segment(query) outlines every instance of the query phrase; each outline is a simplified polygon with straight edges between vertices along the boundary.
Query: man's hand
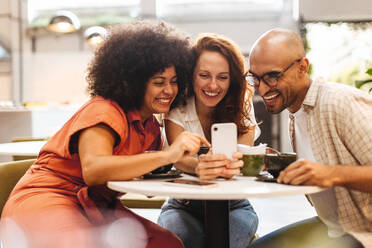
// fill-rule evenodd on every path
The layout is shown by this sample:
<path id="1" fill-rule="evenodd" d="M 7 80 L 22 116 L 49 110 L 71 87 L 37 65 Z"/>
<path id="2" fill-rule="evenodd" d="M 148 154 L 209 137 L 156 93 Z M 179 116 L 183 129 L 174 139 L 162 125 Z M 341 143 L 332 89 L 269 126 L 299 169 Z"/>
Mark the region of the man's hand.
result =
<path id="1" fill-rule="evenodd" d="M 335 182 L 335 175 L 336 175 L 335 171 L 336 167 L 334 166 L 328 166 L 306 160 L 298 160 L 290 165 L 284 170 L 280 174 L 277 180 L 278 183 L 282 183 L 296 185 L 310 185 L 324 187 L 330 187 L 334 186 Z"/>

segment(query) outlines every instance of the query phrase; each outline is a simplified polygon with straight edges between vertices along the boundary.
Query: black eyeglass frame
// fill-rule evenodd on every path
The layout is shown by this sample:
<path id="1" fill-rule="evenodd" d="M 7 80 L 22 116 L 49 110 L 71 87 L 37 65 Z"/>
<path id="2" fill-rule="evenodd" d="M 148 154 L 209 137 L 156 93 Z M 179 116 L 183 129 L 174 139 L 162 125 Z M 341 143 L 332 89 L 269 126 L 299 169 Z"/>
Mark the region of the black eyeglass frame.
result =
<path id="1" fill-rule="evenodd" d="M 276 86 L 280 78 L 281 77 L 282 77 L 284 73 L 290 69 L 295 63 L 300 62 L 303 58 L 304 57 L 300 58 L 291 63 L 291 64 L 274 76 L 270 76 L 269 74 L 274 72 L 273 71 L 265 73 L 264 75 L 260 76 L 254 74 L 254 73 L 250 72 L 249 71 L 245 77 L 249 85 L 250 85 L 257 88 L 260 86 L 261 79 L 267 86 L 272 87 Z M 257 81 L 258 83 L 255 82 Z M 266 76 L 266 80 L 265 78 Z"/>

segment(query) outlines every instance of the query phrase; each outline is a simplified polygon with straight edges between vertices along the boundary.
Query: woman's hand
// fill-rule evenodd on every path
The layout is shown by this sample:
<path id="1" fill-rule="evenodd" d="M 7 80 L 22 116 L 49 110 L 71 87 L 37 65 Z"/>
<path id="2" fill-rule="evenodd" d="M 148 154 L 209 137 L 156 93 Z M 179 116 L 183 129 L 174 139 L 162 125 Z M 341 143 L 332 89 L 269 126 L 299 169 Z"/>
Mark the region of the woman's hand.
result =
<path id="1" fill-rule="evenodd" d="M 203 154 L 199 156 L 199 162 L 195 170 L 196 174 L 200 177 L 201 180 L 209 180 L 214 179 L 218 177 L 231 178 L 236 175 L 240 175 L 240 169 L 243 165 L 243 161 L 237 160 L 232 161 L 228 159 L 225 155 L 219 154 L 213 154 L 210 152 L 207 154 Z M 234 159 L 238 159 L 242 157 L 242 153 L 236 152 L 233 156 Z"/>
<path id="2" fill-rule="evenodd" d="M 173 142 L 165 151 L 166 153 L 167 151 L 168 158 L 170 163 L 174 163 L 181 159 L 184 156 L 190 155 L 191 156 L 196 155 L 200 148 L 200 146 L 204 144 L 206 146 L 211 147 L 210 143 L 203 137 L 197 134 L 185 131 L 178 135 L 177 137 Z"/>
<path id="3" fill-rule="evenodd" d="M 241 175 L 240 168 L 243 167 L 244 163 L 242 160 L 239 160 L 242 158 L 242 154 L 239 152 L 237 152 L 232 155 L 234 161 L 228 160 L 228 162 L 225 169 L 220 176 L 226 178 L 231 178 L 236 175 Z"/>

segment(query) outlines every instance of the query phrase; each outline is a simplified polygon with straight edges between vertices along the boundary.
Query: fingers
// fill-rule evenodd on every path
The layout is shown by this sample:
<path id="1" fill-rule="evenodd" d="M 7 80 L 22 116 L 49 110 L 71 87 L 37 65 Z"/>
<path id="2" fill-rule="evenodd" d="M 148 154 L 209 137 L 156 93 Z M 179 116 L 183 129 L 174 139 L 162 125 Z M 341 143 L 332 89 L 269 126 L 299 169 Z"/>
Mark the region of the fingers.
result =
<path id="1" fill-rule="evenodd" d="M 216 178 L 220 176 L 221 177 L 228 178 L 232 178 L 233 176 L 240 175 L 240 169 L 243 165 L 243 161 L 239 160 L 233 162 L 229 160 L 216 160 L 214 161 L 209 161 L 199 162 L 199 163 L 196 169 L 196 172 L 202 180 L 208 180 Z M 209 157 L 216 158 L 214 157 L 225 156 L 223 155 L 213 155 Z"/>
<path id="2" fill-rule="evenodd" d="M 311 174 L 307 173 L 306 173 L 292 179 L 289 183 L 292 185 L 299 185 L 306 184 L 306 182 L 308 182 L 311 178 Z"/>
<path id="3" fill-rule="evenodd" d="M 207 153 L 209 154 L 203 154 L 199 156 L 199 162 L 196 168 L 196 172 L 202 180 L 210 180 L 216 178 L 220 175 L 222 174 L 225 169 L 228 162 L 225 155 L 215 155 L 211 153 Z"/>
<path id="4" fill-rule="evenodd" d="M 209 180 L 217 178 L 218 176 L 222 174 L 222 173 L 225 169 L 224 165 L 223 167 L 222 167 L 202 168 L 198 166 L 195 171 L 199 176 L 201 180 Z"/>
<path id="5" fill-rule="evenodd" d="M 283 183 L 283 179 L 288 176 L 287 175 L 290 171 L 294 170 L 299 167 L 302 163 L 303 160 L 299 160 L 295 162 L 290 165 L 284 170 L 280 173 L 278 178 L 277 181 L 279 183 Z"/>
<path id="6" fill-rule="evenodd" d="M 211 145 L 207 139 L 201 136 L 199 136 L 201 144 L 203 144 L 208 147 L 209 147 L 210 149 Z"/>
<path id="7" fill-rule="evenodd" d="M 220 176 L 227 178 L 232 178 L 234 176 L 241 175 L 240 168 L 236 168 L 230 169 L 225 168 L 225 169 L 221 174 Z"/>
<path id="8" fill-rule="evenodd" d="M 235 152 L 232 156 L 233 159 L 241 159 L 243 156 L 243 154 L 239 152 Z"/>
<path id="9" fill-rule="evenodd" d="M 280 183 L 290 184 L 297 185 L 303 184 L 307 181 L 311 179 L 312 176 L 310 172 L 311 168 L 305 165 L 308 163 L 304 160 L 298 160 L 290 165 L 284 170 L 281 172 L 278 178 L 277 182 Z"/>
<path id="10" fill-rule="evenodd" d="M 201 162 L 205 162 L 218 161 L 225 160 L 223 161 L 227 160 L 227 159 L 226 155 L 220 154 L 213 154 L 210 152 L 206 153 L 208 154 L 201 154 L 199 157 L 199 161 Z"/>
<path id="11" fill-rule="evenodd" d="M 227 169 L 239 169 L 239 171 L 242 166 L 243 168 L 244 162 L 241 160 L 232 161 L 228 160 L 226 166 Z"/>
<path id="12" fill-rule="evenodd" d="M 187 132 L 182 132 L 184 133 L 180 134 L 186 138 L 183 140 L 185 147 L 184 145 L 185 150 L 188 154 L 193 156 L 194 155 L 199 151 L 200 147 L 200 146 L 204 145 L 208 147 L 211 147 L 211 144 L 203 137 L 195 133 Z"/>

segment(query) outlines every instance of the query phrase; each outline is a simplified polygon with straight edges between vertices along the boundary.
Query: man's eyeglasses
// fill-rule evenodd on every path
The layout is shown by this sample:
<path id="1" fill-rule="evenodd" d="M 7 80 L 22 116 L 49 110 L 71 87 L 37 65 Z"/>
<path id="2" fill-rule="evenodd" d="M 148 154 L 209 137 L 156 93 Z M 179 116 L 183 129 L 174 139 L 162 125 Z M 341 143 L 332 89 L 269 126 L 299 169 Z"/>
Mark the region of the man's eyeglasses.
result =
<path id="1" fill-rule="evenodd" d="M 247 73 L 246 78 L 247 82 L 252 86 L 256 87 L 257 89 L 260 85 L 260 82 L 261 80 L 267 85 L 270 87 L 273 87 L 277 85 L 278 81 L 283 74 L 288 70 L 296 63 L 302 60 L 302 58 L 298 59 L 293 62 L 283 70 L 278 72 L 279 71 L 275 71 L 269 72 L 261 76 L 259 76 L 249 72 Z"/>

